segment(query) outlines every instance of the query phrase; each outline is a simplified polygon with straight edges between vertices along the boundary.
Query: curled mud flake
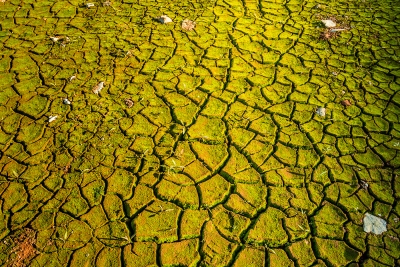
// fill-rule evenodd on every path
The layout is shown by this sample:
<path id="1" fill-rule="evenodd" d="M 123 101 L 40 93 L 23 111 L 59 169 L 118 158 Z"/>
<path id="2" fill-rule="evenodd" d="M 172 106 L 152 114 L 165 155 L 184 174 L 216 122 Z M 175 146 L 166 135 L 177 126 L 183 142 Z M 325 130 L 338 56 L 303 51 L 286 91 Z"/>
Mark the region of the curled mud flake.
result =
<path id="1" fill-rule="evenodd" d="M 182 29 L 189 31 L 195 30 L 194 29 L 196 25 L 196 22 L 186 19 L 184 21 L 183 19 L 182 25 Z"/>
<path id="2" fill-rule="evenodd" d="M 361 180 L 359 184 L 360 185 L 362 189 L 367 190 L 369 186 L 369 185 L 366 181 L 362 180 Z"/>
<path id="3" fill-rule="evenodd" d="M 342 90 L 341 94 L 342 92 L 342 96 L 343 95 L 347 92 L 343 90 Z"/>
<path id="4" fill-rule="evenodd" d="M 326 27 L 328 28 L 332 28 L 336 27 L 336 22 L 332 21 L 334 20 L 327 19 L 329 20 L 321 20 L 321 21 L 325 26 Z"/>
<path id="5" fill-rule="evenodd" d="M 76 79 L 76 76 L 74 75 L 70 77 L 69 79 L 70 83 L 72 80 Z"/>
<path id="6" fill-rule="evenodd" d="M 387 224 L 385 220 L 383 219 L 368 213 L 366 213 L 363 220 L 364 231 L 368 233 L 372 232 L 373 233 L 378 235 L 383 233 L 387 231 Z"/>
<path id="7" fill-rule="evenodd" d="M 100 83 L 93 87 L 93 91 L 92 89 L 93 93 L 95 93 L 97 96 L 103 88 L 104 86 L 104 82 L 100 82 Z"/>
<path id="8" fill-rule="evenodd" d="M 56 120 L 58 116 L 56 115 L 54 116 L 49 116 L 48 122 L 50 123 Z"/>
<path id="9" fill-rule="evenodd" d="M 316 113 L 320 116 L 325 117 L 326 113 L 326 109 L 322 107 L 318 107 L 320 108 L 317 108 Z"/>
<path id="10" fill-rule="evenodd" d="M 171 23 L 172 21 L 173 20 L 166 15 L 163 15 L 157 19 L 158 21 L 164 24 Z"/>
<path id="11" fill-rule="evenodd" d="M 131 100 L 133 99 L 125 99 L 125 103 L 128 108 L 131 108 L 134 104 L 135 103 Z"/>
<path id="12" fill-rule="evenodd" d="M 64 98 L 63 101 L 64 104 L 69 105 L 72 103 L 66 98 Z"/>
<path id="13" fill-rule="evenodd" d="M 93 7 L 96 5 L 93 3 L 87 3 L 85 4 L 87 8 Z"/>
<path id="14" fill-rule="evenodd" d="M 344 106 L 347 107 L 352 105 L 350 101 L 351 100 L 344 100 L 340 103 Z"/>
<path id="15" fill-rule="evenodd" d="M 111 2 L 107 0 L 108 1 L 103 2 L 103 6 L 111 6 Z"/>

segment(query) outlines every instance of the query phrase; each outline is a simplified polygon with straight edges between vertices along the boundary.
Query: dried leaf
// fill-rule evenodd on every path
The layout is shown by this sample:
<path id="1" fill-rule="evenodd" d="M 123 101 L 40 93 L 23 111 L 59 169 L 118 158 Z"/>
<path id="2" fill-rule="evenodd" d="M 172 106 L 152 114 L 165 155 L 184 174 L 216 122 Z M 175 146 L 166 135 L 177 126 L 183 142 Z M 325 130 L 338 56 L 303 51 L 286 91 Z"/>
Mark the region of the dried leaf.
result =
<path id="1" fill-rule="evenodd" d="M 172 21 L 173 20 L 166 15 L 162 15 L 162 16 L 158 18 L 158 22 L 159 21 L 164 24 L 171 23 Z"/>
<path id="2" fill-rule="evenodd" d="M 134 102 L 130 99 L 125 99 L 125 103 L 128 108 L 131 108 L 134 104 Z"/>
<path id="3" fill-rule="evenodd" d="M 383 233 L 387 231 L 387 222 L 383 219 L 381 218 L 368 213 L 366 213 L 364 218 L 363 221 L 364 231 L 368 233 L 372 232 L 373 233 L 378 235 Z"/>
<path id="4" fill-rule="evenodd" d="M 93 91 L 97 96 L 103 88 L 104 86 L 104 82 L 101 82 L 95 86 L 94 87 L 92 91 Z"/>
<path id="5" fill-rule="evenodd" d="M 183 19 L 182 25 L 182 29 L 186 30 L 191 31 L 195 28 L 196 24 L 196 22 L 186 19 L 184 21 Z"/>
<path id="6" fill-rule="evenodd" d="M 58 36 L 50 36 L 52 37 L 48 37 L 54 42 L 59 42 L 57 41 L 64 39 L 62 37 Z"/>
<path id="7" fill-rule="evenodd" d="M 321 20 L 321 22 L 326 26 L 324 27 L 331 28 L 336 27 L 336 23 L 334 21 L 330 20 Z"/>
<path id="8" fill-rule="evenodd" d="M 340 103 L 344 106 L 347 107 L 352 105 L 350 101 L 351 100 L 344 100 Z"/>
<path id="9" fill-rule="evenodd" d="M 322 107 L 318 107 L 320 108 L 317 108 L 316 113 L 320 116 L 325 117 L 326 113 L 326 109 Z"/>
<path id="10" fill-rule="evenodd" d="M 48 122 L 50 123 L 57 119 L 58 116 L 56 115 L 54 116 L 49 116 Z"/>

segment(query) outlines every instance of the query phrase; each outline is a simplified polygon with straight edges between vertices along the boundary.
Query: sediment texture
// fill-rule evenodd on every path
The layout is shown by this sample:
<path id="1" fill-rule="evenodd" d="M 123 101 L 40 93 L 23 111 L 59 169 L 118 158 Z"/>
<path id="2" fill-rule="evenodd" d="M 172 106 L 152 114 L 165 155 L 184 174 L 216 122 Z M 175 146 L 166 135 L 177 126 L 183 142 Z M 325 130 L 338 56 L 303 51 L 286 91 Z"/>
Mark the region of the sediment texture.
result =
<path id="1" fill-rule="evenodd" d="M 37 254 L 29 259 L 29 266 L 371 266 L 399 266 L 400 128 L 400 8 L 397 1 L 304 1 L 300 0 L 274 1 L 199 0 L 185 1 L 124 0 L 108 3 L 96 2 L 89 8 L 80 1 L 8 0 L 0 4 L 0 208 L 0 265 L 12 264 L 11 238 L 25 229 L 34 230 Z M 362 219 L 367 211 L 388 221 L 388 231 L 380 236 L 363 232 Z M 319 20 L 330 17 L 344 21 L 351 27 L 333 38 L 325 40 L 319 38 L 323 29 Z M 196 22 L 194 31 L 185 31 L 180 27 L 185 18 Z M 163 25 L 156 19 L 165 13 L 174 21 Z M 325 117 L 315 114 L 318 107 L 327 108 Z M 49 116 L 58 116 L 50 123 Z M 100 82 L 105 86 L 98 91 Z"/>

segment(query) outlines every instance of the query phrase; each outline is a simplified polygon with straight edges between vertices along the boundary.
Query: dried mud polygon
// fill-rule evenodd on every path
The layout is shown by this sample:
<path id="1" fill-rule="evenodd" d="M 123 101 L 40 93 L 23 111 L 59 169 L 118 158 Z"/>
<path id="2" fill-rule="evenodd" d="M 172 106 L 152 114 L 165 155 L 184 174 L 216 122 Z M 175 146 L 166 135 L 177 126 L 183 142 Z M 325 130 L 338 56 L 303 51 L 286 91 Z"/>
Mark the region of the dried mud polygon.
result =
<path id="1" fill-rule="evenodd" d="M 21 1 L 7 0 L 0 3 L 0 266 L 255 266 L 400 266 L 400 179 L 400 79 L 399 8 L 397 1 L 258 1 L 216 0 L 170 1 L 130 0 L 93 2 L 93 6 L 76 1 Z M 379 235 L 363 232 L 363 219 L 366 212 L 387 221 L 387 231 Z M 330 19 L 347 28 L 327 38 L 319 38 L 327 32 L 320 21 Z M 194 20 L 196 27 L 190 30 L 182 29 L 182 20 Z M 164 25 L 156 20 L 163 14 L 174 21 Z M 103 82 L 101 90 L 91 91 Z"/>

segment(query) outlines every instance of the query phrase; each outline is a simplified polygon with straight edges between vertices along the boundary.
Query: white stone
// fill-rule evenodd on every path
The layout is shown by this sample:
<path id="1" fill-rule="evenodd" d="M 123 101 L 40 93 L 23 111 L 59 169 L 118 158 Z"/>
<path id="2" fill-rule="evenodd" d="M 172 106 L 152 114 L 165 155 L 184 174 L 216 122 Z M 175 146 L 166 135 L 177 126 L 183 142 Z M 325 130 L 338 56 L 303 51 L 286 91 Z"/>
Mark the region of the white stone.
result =
<path id="1" fill-rule="evenodd" d="M 64 100 L 63 98 L 63 103 L 67 105 L 70 105 L 71 103 L 66 97 Z"/>
<path id="2" fill-rule="evenodd" d="M 363 222 L 364 231 L 368 233 L 372 232 L 373 233 L 378 235 L 383 233 L 387 231 L 387 222 L 383 219 L 381 218 L 368 213 L 366 213 L 364 217 Z"/>

